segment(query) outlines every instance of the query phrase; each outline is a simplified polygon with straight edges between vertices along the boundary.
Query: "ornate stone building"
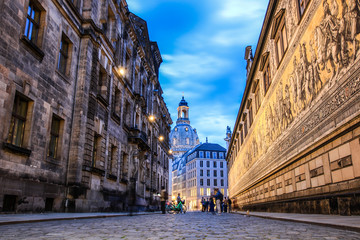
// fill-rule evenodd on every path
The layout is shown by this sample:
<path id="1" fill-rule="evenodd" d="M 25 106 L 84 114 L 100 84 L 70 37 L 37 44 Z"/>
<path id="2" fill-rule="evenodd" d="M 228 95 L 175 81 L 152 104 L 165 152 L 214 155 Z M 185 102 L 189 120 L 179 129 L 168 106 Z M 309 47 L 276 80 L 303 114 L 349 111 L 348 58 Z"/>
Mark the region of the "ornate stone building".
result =
<path id="1" fill-rule="evenodd" d="M 348 0 L 317 0 L 305 1 L 301 0 L 279 1 L 270 0 L 254 58 L 250 47 L 246 48 L 247 71 L 246 86 L 231 140 L 227 157 L 229 173 L 229 193 L 237 208 L 244 209 L 268 211 L 337 214 L 360 214 L 360 60 L 359 56 L 360 24 L 360 7 L 358 1 Z"/>
<path id="2" fill-rule="evenodd" d="M 168 185 L 169 138 L 171 118 L 163 98 L 158 76 L 162 59 L 156 42 L 150 41 L 146 22 L 129 11 L 125 0 L 13 0 L 1 1 L 0 29 L 2 33 L 0 40 L 0 134 L 1 139 L 0 158 L 0 211 L 9 212 L 76 211 L 111 211 L 126 210 L 129 204 L 134 204 L 141 208 L 148 206 L 158 208 L 158 203 L 154 194 L 160 192 L 161 185 Z"/>

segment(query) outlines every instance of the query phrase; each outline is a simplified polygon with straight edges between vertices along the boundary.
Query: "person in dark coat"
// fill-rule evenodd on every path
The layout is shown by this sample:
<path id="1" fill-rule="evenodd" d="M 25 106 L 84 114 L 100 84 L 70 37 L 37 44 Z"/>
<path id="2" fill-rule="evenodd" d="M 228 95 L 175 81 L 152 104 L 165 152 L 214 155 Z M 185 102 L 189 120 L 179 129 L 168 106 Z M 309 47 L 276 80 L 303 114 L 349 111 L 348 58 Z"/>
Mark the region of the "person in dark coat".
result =
<path id="1" fill-rule="evenodd" d="M 226 213 L 227 213 L 228 203 L 228 201 L 226 197 L 225 196 L 223 203 L 223 212 Z"/>
<path id="2" fill-rule="evenodd" d="M 209 201 L 209 212 L 212 212 L 210 213 L 215 214 L 215 204 L 213 198 L 211 197 Z"/>
<path id="3" fill-rule="evenodd" d="M 162 187 L 161 194 L 160 193 L 161 208 L 162 214 L 165 214 L 165 205 L 168 198 L 168 194 L 166 190 L 165 191 L 165 187 Z"/>

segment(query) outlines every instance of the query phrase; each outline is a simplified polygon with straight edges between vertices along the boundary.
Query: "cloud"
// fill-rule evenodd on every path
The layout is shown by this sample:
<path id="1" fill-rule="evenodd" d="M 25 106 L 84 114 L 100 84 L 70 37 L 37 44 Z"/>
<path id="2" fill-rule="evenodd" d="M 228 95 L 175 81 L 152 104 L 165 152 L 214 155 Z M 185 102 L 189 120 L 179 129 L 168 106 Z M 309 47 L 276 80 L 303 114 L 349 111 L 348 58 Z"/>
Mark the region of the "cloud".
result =
<path id="1" fill-rule="evenodd" d="M 267 6 L 268 2 L 268 0 L 258 0 L 254 1 L 242 0 L 223 0 L 218 13 L 217 14 L 221 19 L 231 21 L 242 19 L 242 20 L 258 18 L 259 17 L 263 17 L 264 13 L 264 5 Z"/>
<path id="2" fill-rule="evenodd" d="M 207 53 L 200 52 L 192 53 L 184 53 L 172 55 L 168 55 L 166 54 L 162 55 L 164 62 L 161 68 L 161 73 L 170 77 L 181 78 L 201 78 L 207 76 L 206 80 L 210 79 L 207 77 L 221 74 L 223 70 L 231 64 L 228 60 L 219 58 L 218 56 L 211 55 Z"/>
<path id="3" fill-rule="evenodd" d="M 183 94 L 190 105 L 190 117 L 191 125 L 198 130 L 200 141 L 205 142 L 206 137 L 210 137 L 208 141 L 225 146 L 225 139 L 226 126 L 233 128 L 236 118 L 246 81 L 244 50 L 245 46 L 256 44 L 261 28 L 268 0 L 258 0 L 254 1 L 244 0 L 153 0 L 149 1 L 141 0 L 127 0 L 130 10 L 136 14 L 141 14 L 148 23 L 155 22 L 151 27 L 150 34 L 154 36 L 153 41 L 158 41 L 164 61 L 160 68 L 160 80 L 164 94 L 165 101 L 175 124 L 177 117 L 177 108 Z M 168 14 L 173 11 L 182 12 L 180 21 L 178 15 Z"/>

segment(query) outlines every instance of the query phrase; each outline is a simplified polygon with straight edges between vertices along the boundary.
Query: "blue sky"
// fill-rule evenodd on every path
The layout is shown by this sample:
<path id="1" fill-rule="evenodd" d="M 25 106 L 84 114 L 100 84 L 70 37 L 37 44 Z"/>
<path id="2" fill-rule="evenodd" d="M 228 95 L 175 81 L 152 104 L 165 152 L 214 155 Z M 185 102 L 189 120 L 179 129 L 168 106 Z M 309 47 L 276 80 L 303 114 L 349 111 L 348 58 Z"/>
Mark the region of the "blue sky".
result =
<path id="1" fill-rule="evenodd" d="M 205 142 L 207 136 L 210 142 L 225 146 L 224 140 L 227 125 L 233 129 L 245 86 L 246 75 L 244 55 L 245 47 L 251 44 L 254 53 L 269 0 L 258 0 L 254 1 L 242 0 L 127 0 L 130 11 L 147 21 L 150 40 L 158 42 L 163 61 L 161 66 L 159 79 L 163 89 L 163 94 L 174 123 L 174 128 L 177 117 L 177 108 L 183 94 L 189 105 L 191 126 L 197 130 L 201 142 Z"/>

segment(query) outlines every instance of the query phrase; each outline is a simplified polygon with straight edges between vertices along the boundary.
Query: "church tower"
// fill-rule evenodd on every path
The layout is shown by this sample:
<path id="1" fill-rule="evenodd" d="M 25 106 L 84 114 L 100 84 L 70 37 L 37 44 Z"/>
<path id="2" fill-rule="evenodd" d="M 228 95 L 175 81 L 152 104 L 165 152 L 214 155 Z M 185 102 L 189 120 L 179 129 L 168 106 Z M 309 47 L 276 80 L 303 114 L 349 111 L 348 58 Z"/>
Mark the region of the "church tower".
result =
<path id="1" fill-rule="evenodd" d="M 178 118 L 176 122 L 176 126 L 172 130 L 170 134 L 171 147 L 174 156 L 180 156 L 197 145 L 199 144 L 199 140 L 196 129 L 193 129 L 190 124 L 189 113 L 189 106 L 183 95 L 181 100 L 177 109 L 178 111 Z"/>
<path id="2" fill-rule="evenodd" d="M 183 95 L 182 99 L 179 104 L 179 107 L 177 108 L 178 112 L 178 118 L 176 124 L 178 124 L 182 122 L 185 123 L 190 124 L 189 117 L 189 109 L 188 104 L 185 100 Z"/>

